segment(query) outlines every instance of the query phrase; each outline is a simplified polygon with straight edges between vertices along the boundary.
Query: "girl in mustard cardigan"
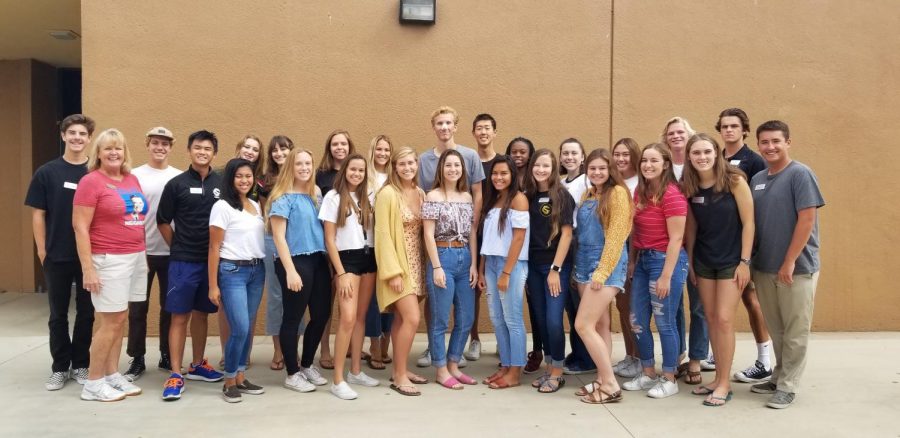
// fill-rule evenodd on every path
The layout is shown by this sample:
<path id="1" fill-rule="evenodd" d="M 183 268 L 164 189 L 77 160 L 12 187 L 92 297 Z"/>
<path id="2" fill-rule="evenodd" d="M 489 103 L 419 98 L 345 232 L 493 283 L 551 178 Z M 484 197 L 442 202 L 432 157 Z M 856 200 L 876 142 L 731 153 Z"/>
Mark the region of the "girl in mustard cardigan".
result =
<path id="1" fill-rule="evenodd" d="M 416 152 L 411 147 L 402 147 L 391 155 L 392 170 L 387 183 L 377 194 L 375 202 L 375 250 L 378 272 L 376 286 L 377 301 L 382 312 L 393 311 L 395 316 L 391 332 L 394 350 L 393 384 L 389 387 L 402 395 L 417 396 L 421 394 L 414 384 L 427 383 L 427 379 L 409 372 L 407 368 L 408 357 L 420 318 L 418 299 L 424 298 L 422 235 L 421 209 L 425 194 L 417 185 L 418 162 Z"/>

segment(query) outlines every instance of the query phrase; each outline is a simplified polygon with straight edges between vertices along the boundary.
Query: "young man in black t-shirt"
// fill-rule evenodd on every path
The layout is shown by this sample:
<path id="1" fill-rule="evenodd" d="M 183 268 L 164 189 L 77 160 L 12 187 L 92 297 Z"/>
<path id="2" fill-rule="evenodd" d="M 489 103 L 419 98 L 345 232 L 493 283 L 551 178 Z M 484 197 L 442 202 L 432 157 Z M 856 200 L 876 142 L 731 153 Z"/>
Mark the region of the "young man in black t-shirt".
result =
<path id="1" fill-rule="evenodd" d="M 739 108 L 730 108 L 722 111 L 715 126 L 724 143 L 723 156 L 726 162 L 738 167 L 746 174 L 748 183 L 755 174 L 768 168 L 765 161 L 759 154 L 752 151 L 744 142 L 750 131 L 749 119 L 746 113 Z M 750 324 L 757 345 L 758 353 L 757 359 L 754 364 L 734 373 L 733 378 L 737 381 L 748 383 L 760 383 L 770 380 L 772 373 L 772 367 L 769 350 L 772 342 L 763 316 L 755 287 L 753 282 L 749 282 L 742 293 L 742 300 L 747 310 Z"/>
<path id="2" fill-rule="evenodd" d="M 74 114 L 65 118 L 60 125 L 61 138 L 65 144 L 64 155 L 45 164 L 35 172 L 26 196 L 25 205 L 32 207 L 32 226 L 38 257 L 42 265 L 46 283 L 50 310 L 49 321 L 49 342 L 52 359 L 52 372 L 45 386 L 47 390 L 60 390 L 69 378 L 73 378 L 81 385 L 87 381 L 94 316 L 94 310 L 90 295 L 82 286 L 83 275 L 76 249 L 74 232 L 72 224 L 73 198 L 79 181 L 87 172 L 87 151 L 96 123 L 90 118 L 80 114 Z M 70 339 L 68 316 L 73 281 L 76 285 L 76 314 L 73 334 Z"/>

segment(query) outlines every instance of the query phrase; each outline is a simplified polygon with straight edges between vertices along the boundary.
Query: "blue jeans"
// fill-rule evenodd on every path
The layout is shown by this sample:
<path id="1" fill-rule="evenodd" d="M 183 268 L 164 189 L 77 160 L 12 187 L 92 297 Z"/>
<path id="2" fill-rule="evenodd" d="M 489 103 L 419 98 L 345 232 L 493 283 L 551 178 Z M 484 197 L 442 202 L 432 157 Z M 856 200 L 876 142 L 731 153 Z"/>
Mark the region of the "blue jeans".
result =
<path id="1" fill-rule="evenodd" d="M 510 273 L 507 292 L 500 292 L 497 286 L 499 278 L 503 271 L 506 258 L 501 256 L 485 256 L 485 270 L 486 292 L 490 316 L 495 332 L 500 360 L 502 366 L 515 366 L 520 367 L 526 365 L 526 346 L 527 342 L 523 316 L 524 287 L 528 272 L 528 261 L 518 260 Z"/>
<path id="2" fill-rule="evenodd" d="M 688 339 L 686 331 L 684 305 L 679 305 L 676 318 L 680 344 L 680 348 L 679 353 L 687 351 L 689 359 L 694 360 L 703 360 L 708 358 L 709 354 L 709 342 L 708 329 L 702 304 L 697 287 L 688 281 L 687 286 L 690 315 L 690 331 Z"/>
<path id="3" fill-rule="evenodd" d="M 679 340 L 676 324 L 677 307 L 681 307 L 684 283 L 687 277 L 687 254 L 681 249 L 671 278 L 669 295 L 660 300 L 655 293 L 655 283 L 662 272 L 666 256 L 665 252 L 653 250 L 640 250 L 633 275 L 631 302 L 631 322 L 643 368 L 655 366 L 653 337 L 650 327 L 650 318 L 652 313 L 659 335 L 663 357 L 662 372 L 667 373 L 674 373 L 678 364 Z"/>
<path id="4" fill-rule="evenodd" d="M 380 313 L 376 295 L 373 294 L 365 319 L 365 337 L 379 337 L 383 335 L 389 335 L 394 317 L 394 313 Z M 388 352 L 382 352 L 383 356 Z"/>
<path id="5" fill-rule="evenodd" d="M 266 255 L 264 259 L 266 286 L 266 316 L 265 331 L 267 336 L 275 336 L 279 335 L 283 315 L 282 294 L 282 288 L 275 272 L 275 257 L 276 249 L 271 234 L 265 234 L 265 251 Z M 301 322 L 299 329 L 298 334 L 302 334 L 305 329 L 306 323 L 304 318 Z"/>
<path id="6" fill-rule="evenodd" d="M 225 345 L 225 377 L 234 378 L 238 372 L 245 371 L 252 342 L 251 322 L 255 317 L 261 301 L 265 277 L 263 264 L 240 266 L 233 263 L 222 261 L 219 265 L 218 280 L 222 304 L 232 332 Z"/>
<path id="7" fill-rule="evenodd" d="M 559 274 L 560 282 L 560 294 L 555 297 L 551 296 L 547 280 L 550 272 L 550 264 L 540 264 L 529 262 L 528 266 L 527 285 L 528 299 L 534 310 L 536 325 L 532 330 L 539 331 L 543 340 L 543 349 L 545 362 L 556 368 L 562 368 L 565 360 L 565 334 L 563 324 L 563 315 L 569 295 L 569 279 L 571 275 L 572 265 L 568 263 L 564 263 Z"/>
<path id="8" fill-rule="evenodd" d="M 446 288 L 441 288 L 433 284 L 433 267 L 429 259 L 426 266 L 426 281 L 430 284 L 428 301 L 431 320 L 429 335 L 432 363 L 433 367 L 444 367 L 448 361 L 457 363 L 461 360 L 468 334 L 474 320 L 475 293 L 469 282 L 469 269 L 471 265 L 471 250 L 467 246 L 458 248 L 437 248 L 438 257 L 446 279 Z M 449 348 L 445 348 L 445 334 L 449 326 L 450 307 L 453 306 L 454 326 L 450 337 Z"/>

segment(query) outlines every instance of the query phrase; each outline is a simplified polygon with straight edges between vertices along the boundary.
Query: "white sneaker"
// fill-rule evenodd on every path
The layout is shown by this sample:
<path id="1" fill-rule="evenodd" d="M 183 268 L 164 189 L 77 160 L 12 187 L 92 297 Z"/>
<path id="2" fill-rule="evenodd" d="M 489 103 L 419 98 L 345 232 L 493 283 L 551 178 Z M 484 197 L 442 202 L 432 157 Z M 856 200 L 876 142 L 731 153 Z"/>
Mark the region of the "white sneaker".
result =
<path id="1" fill-rule="evenodd" d="M 350 384 L 359 385 L 369 387 L 375 387 L 380 385 L 380 382 L 378 380 L 367 375 L 361 371 L 357 376 L 349 372 L 348 373 L 346 378 L 346 382 Z"/>
<path id="2" fill-rule="evenodd" d="M 45 384 L 45 388 L 49 391 L 54 391 L 62 389 L 69 378 L 69 372 L 53 372 L 50 376 Z"/>
<path id="3" fill-rule="evenodd" d="M 304 376 L 301 371 L 289 376 L 285 380 L 283 384 L 284 387 L 291 390 L 303 393 L 315 391 L 316 390 L 316 386 L 309 382 Z"/>
<path id="4" fill-rule="evenodd" d="M 613 371 L 617 374 L 621 368 L 627 365 L 629 358 L 629 356 L 627 356 L 612 366 Z"/>
<path id="5" fill-rule="evenodd" d="M 471 341 L 467 349 L 464 354 L 464 358 L 469 360 L 476 361 L 480 358 L 482 348 L 481 343 L 479 340 L 476 339 Z"/>
<path id="6" fill-rule="evenodd" d="M 89 372 L 88 368 L 77 368 L 72 370 L 71 376 L 78 384 L 83 385 L 88 381 Z"/>
<path id="7" fill-rule="evenodd" d="M 86 383 L 82 390 L 80 397 L 82 400 L 91 401 L 99 401 L 106 402 L 119 401 L 126 398 L 126 394 L 110 385 L 104 380 L 100 380 L 95 382 Z"/>
<path id="8" fill-rule="evenodd" d="M 633 357 L 627 357 L 621 362 L 625 362 L 619 369 L 615 371 L 615 374 L 621 377 L 628 378 L 634 378 L 642 373 L 642 368 L 641 363 L 639 358 Z"/>
<path id="9" fill-rule="evenodd" d="M 140 395 L 142 392 L 141 388 L 128 381 L 121 373 L 115 373 L 115 374 L 107 376 L 104 379 L 107 384 L 120 391 L 123 392 L 128 396 L 133 396 Z"/>
<path id="10" fill-rule="evenodd" d="M 716 368 L 716 364 L 715 359 L 711 354 L 707 359 L 703 360 L 700 361 L 701 372 L 702 371 L 714 371 Z"/>
<path id="11" fill-rule="evenodd" d="M 417 367 L 418 367 L 422 368 L 431 366 L 431 360 L 430 349 L 426 349 L 417 360 Z"/>
<path id="12" fill-rule="evenodd" d="M 465 357 L 461 357 L 459 363 L 458 361 L 457 367 L 461 369 L 461 368 L 465 368 L 467 365 L 467 360 Z"/>
<path id="13" fill-rule="evenodd" d="M 318 368 L 314 366 L 307 368 L 301 368 L 301 372 L 307 381 L 317 386 L 321 386 L 327 384 L 327 379 L 324 378 Z"/>
<path id="14" fill-rule="evenodd" d="M 332 394 L 339 398 L 343 400 L 352 400 L 357 398 L 358 394 L 345 382 L 342 382 L 336 385 L 332 384 L 330 390 Z"/>
<path id="15" fill-rule="evenodd" d="M 623 383 L 622 388 L 626 390 L 631 391 L 648 390 L 654 387 L 658 383 L 658 378 L 653 378 L 649 377 L 644 374 L 639 374 L 629 381 Z"/>
<path id="16" fill-rule="evenodd" d="M 669 380 L 665 376 L 661 376 L 656 385 L 648 391 L 647 395 L 652 398 L 661 399 L 677 394 L 679 390 L 677 383 Z"/>

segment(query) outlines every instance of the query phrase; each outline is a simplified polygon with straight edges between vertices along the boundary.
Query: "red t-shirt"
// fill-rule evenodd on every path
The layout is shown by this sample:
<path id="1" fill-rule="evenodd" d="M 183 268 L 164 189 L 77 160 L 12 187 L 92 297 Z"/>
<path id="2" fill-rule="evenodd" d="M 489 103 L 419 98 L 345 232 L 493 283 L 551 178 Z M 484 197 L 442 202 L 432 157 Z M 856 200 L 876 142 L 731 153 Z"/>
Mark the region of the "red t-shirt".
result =
<path id="1" fill-rule="evenodd" d="M 669 241 L 666 219 L 675 216 L 686 216 L 688 207 L 687 200 L 676 184 L 670 182 L 663 196 L 660 203 L 648 205 L 637 211 L 634 217 L 634 225 L 632 235 L 632 244 L 639 249 L 652 249 L 665 252 Z M 635 203 L 638 198 L 636 194 Z"/>
<path id="2" fill-rule="evenodd" d="M 83 177 L 79 183 L 74 196 L 73 204 L 77 206 L 94 207 L 94 213 L 90 228 L 91 251 L 95 254 L 129 254 L 145 250 L 144 219 L 149 207 L 149 203 L 143 194 L 138 179 L 132 174 L 124 175 L 122 181 L 116 181 L 95 170 Z"/>

